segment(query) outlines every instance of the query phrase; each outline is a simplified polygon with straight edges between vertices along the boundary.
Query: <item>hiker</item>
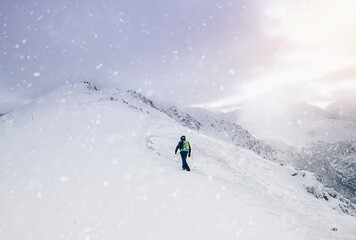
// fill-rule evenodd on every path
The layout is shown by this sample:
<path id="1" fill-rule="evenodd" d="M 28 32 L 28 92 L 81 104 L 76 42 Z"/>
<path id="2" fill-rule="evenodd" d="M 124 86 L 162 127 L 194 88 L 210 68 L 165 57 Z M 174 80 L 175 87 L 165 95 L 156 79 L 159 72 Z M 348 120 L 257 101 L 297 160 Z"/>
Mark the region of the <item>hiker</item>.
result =
<path id="1" fill-rule="evenodd" d="M 185 170 L 190 171 L 190 169 L 186 161 L 188 155 L 189 158 L 191 153 L 191 148 L 189 142 L 187 141 L 186 140 L 185 136 L 183 136 L 180 138 L 181 140 L 178 144 L 175 150 L 175 154 L 177 154 L 177 150 L 180 149 L 180 152 L 182 160 L 182 169 Z"/>

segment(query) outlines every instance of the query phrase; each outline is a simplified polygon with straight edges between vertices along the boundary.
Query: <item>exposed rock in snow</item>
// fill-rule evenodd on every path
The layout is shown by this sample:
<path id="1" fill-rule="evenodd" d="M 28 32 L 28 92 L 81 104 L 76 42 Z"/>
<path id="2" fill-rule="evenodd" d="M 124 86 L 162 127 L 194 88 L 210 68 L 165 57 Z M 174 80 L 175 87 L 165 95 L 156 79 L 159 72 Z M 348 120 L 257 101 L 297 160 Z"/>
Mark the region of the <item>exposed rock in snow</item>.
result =
<path id="1" fill-rule="evenodd" d="M 332 188 L 328 188 L 323 185 L 320 177 L 314 174 L 302 170 L 298 170 L 291 175 L 294 176 L 299 177 L 301 180 L 307 191 L 307 192 L 311 194 L 316 198 L 327 202 L 328 205 L 334 209 L 341 209 L 345 213 L 356 217 L 356 205 L 349 200 L 345 198 L 337 192 Z"/>
<path id="2" fill-rule="evenodd" d="M 157 109 L 151 100 L 147 99 L 146 97 L 139 93 L 133 90 L 128 90 L 127 92 L 131 93 L 133 97 L 134 97 L 140 100 L 144 103 L 155 109 Z"/>
<path id="3" fill-rule="evenodd" d="M 160 110 L 170 117 L 175 120 L 179 123 L 193 130 L 198 131 L 202 128 L 201 127 L 202 124 L 187 113 L 185 113 L 178 109 L 177 107 L 171 106 L 171 107 L 163 109 Z"/>
<path id="4" fill-rule="evenodd" d="M 356 171 L 356 141 L 349 140 L 347 141 L 332 143 L 318 142 L 310 145 L 304 148 L 299 152 L 295 153 L 295 164 L 304 169 L 314 172 L 322 177 L 325 185 L 334 188 L 354 202 L 356 202 L 356 179 L 355 175 Z"/>
<path id="5" fill-rule="evenodd" d="M 88 90 L 89 89 L 91 89 L 96 91 L 100 91 L 100 88 L 98 87 L 94 84 L 90 82 L 86 81 L 83 82 L 87 85 Z"/>

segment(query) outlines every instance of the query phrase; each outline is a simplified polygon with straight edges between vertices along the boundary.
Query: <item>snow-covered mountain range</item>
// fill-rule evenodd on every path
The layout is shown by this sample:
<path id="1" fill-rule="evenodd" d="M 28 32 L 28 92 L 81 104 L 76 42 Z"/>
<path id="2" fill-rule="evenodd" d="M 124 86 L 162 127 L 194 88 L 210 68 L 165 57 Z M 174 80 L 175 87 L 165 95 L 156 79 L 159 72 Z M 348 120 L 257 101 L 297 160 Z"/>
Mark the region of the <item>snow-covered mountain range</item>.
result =
<path id="1" fill-rule="evenodd" d="M 296 131 L 303 129 L 304 133 L 309 136 L 309 141 L 306 141 L 306 145 L 302 147 L 297 147 L 285 143 L 277 138 L 276 140 L 270 139 L 263 140 L 253 135 L 239 124 L 233 121 L 232 114 L 226 116 L 220 115 L 220 116 L 202 108 L 186 108 L 181 110 L 173 106 L 161 110 L 178 122 L 187 127 L 200 132 L 206 135 L 229 142 L 241 147 L 249 149 L 266 159 L 293 166 L 318 174 L 325 185 L 338 191 L 355 203 L 356 203 L 356 155 L 355 151 L 356 145 L 356 139 L 353 137 L 356 132 L 356 121 L 351 124 L 349 122 L 355 114 L 352 115 L 348 110 L 348 119 L 346 120 L 339 117 L 339 111 L 324 111 L 313 106 L 304 105 L 299 107 L 303 111 L 304 119 L 298 118 L 296 113 L 293 118 L 305 122 L 313 122 L 313 124 L 305 124 L 297 127 Z M 344 126 L 344 130 L 340 130 L 340 126 Z M 304 125 L 308 126 L 312 125 L 311 129 Z M 311 133 L 315 137 L 310 137 Z"/>
<path id="2" fill-rule="evenodd" d="M 101 89 L 90 83 L 67 85 L 1 117 L 0 132 L 0 195 L 2 203 L 0 207 L 0 239 L 236 239 L 356 239 L 356 206 L 332 188 L 325 187 L 319 177 L 310 172 L 279 164 L 278 154 L 273 146 L 254 136 L 238 124 L 220 119 L 212 114 L 196 109 L 181 110 L 172 106 L 162 110 L 139 92 Z M 192 172 L 182 171 L 180 157 L 173 153 L 181 135 L 186 135 L 192 146 L 192 157 L 188 159 Z"/>

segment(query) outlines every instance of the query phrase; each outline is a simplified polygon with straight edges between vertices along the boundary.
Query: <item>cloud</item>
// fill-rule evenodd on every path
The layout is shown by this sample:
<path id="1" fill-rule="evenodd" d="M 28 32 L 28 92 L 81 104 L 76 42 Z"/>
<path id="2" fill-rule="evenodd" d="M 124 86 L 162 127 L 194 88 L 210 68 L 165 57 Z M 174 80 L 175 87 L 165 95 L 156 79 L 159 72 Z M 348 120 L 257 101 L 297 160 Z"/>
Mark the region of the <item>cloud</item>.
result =
<path id="1" fill-rule="evenodd" d="M 243 87 L 243 91 L 234 101 L 237 105 L 244 99 L 244 105 L 251 103 L 256 104 L 259 100 L 262 105 L 266 103 L 272 104 L 279 101 L 284 103 L 293 102 L 293 99 L 304 99 L 306 103 L 317 104 L 331 102 L 339 98 L 341 92 L 346 93 L 355 88 L 355 72 L 356 56 L 355 47 L 356 33 L 355 29 L 356 21 L 356 2 L 348 0 L 336 1 L 327 1 L 313 0 L 311 1 L 274 1 L 267 4 L 262 4 L 262 20 L 261 25 L 266 35 L 261 40 L 268 39 L 272 42 L 279 38 L 284 40 L 275 45 L 279 47 L 272 65 L 266 64 L 263 72 L 259 72 L 256 77 Z M 267 95 L 276 96 L 285 95 L 281 101 Z M 233 100 L 228 103 L 233 104 Z"/>
<path id="2" fill-rule="evenodd" d="M 342 82 L 349 81 L 354 81 L 356 85 L 356 64 L 355 66 L 343 68 L 344 69 L 339 69 L 332 71 L 331 71 L 327 74 L 319 78 L 318 81 L 330 83 Z"/>
<path id="3" fill-rule="evenodd" d="M 140 2 L 110 0 L 106 2 L 89 0 L 84 3 L 61 2 L 41 4 L 43 0 L 18 6 L 13 3 L 8 3 L 5 10 L 1 9 L 5 35 L 1 47 L 0 59 L 2 63 L 1 74 L 2 87 L 22 88 L 23 99 L 40 95 L 67 82 L 91 81 L 103 87 L 139 90 L 157 100 L 166 101 L 179 105 L 192 105 L 213 106 L 217 108 L 232 108 L 269 94 L 278 94 L 281 89 L 295 89 L 299 85 L 306 89 L 315 89 L 314 93 L 308 90 L 303 94 L 314 100 L 332 98 L 332 94 L 325 94 L 317 84 L 321 82 L 331 86 L 327 78 L 333 78 L 336 72 L 345 70 L 345 77 L 347 69 L 355 65 L 355 34 L 353 8 L 355 4 L 349 0 L 342 0 L 336 4 L 332 1 L 323 1 L 315 0 L 302 2 L 294 0 L 284 1 L 240 1 L 222 2 L 197 0 L 172 2 L 160 0 L 152 0 Z M 289 98 L 297 98 L 302 93 L 290 91 Z"/>

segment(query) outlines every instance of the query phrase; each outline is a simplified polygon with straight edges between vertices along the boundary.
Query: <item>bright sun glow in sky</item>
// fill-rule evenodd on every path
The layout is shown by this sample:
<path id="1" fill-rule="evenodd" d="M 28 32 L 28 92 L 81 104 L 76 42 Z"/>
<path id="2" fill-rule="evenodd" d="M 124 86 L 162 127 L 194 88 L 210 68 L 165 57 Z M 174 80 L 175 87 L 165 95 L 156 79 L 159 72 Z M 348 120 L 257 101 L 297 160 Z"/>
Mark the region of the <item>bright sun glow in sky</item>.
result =
<path id="1" fill-rule="evenodd" d="M 331 1 L 314 0 L 314 1 L 278 1 L 273 4 L 265 3 L 264 12 L 269 23 L 265 28 L 265 32 L 273 39 L 285 38 L 289 46 L 277 55 L 280 59 L 274 69 L 269 69 L 269 74 L 265 74 L 245 85 L 241 93 L 234 98 L 230 97 L 218 102 L 212 102 L 201 105 L 207 107 L 223 107 L 229 105 L 233 106 L 237 103 L 265 95 L 274 94 L 278 95 L 285 91 L 289 94 L 288 87 L 306 89 L 300 92 L 303 96 L 298 96 L 313 105 L 323 107 L 339 98 L 339 93 L 356 91 L 356 13 L 356 1 L 351 0 Z M 333 79 L 331 75 L 336 75 Z"/>
<path id="2" fill-rule="evenodd" d="M 270 1 L 258 0 L 219 1 L 215 0 L 185 0 L 179 1 L 149 0 L 145 1 L 117 0 L 58 1 L 49 3 L 44 0 L 32 1 L 16 0 L 0 4 L 0 48 L 0 114 L 46 93 L 65 83 L 91 81 L 102 87 L 139 90 L 154 100 L 167 101 L 173 105 L 188 106 L 192 105 L 229 110 L 259 102 L 266 105 L 267 100 L 281 102 L 305 101 L 311 104 L 324 107 L 329 103 L 351 95 L 356 91 L 356 0 L 274 0 Z"/>

